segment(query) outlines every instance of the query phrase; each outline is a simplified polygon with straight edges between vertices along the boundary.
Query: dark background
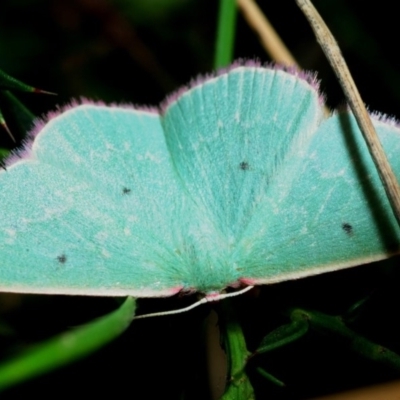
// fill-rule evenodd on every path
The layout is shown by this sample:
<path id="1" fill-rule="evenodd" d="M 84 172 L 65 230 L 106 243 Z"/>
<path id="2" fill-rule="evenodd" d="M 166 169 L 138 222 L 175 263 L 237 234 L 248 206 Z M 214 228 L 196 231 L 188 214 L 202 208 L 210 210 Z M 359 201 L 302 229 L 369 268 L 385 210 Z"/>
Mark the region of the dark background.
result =
<path id="1" fill-rule="evenodd" d="M 131 102 L 135 104 L 156 104 L 170 92 L 199 74 L 212 70 L 218 1 L 206 0 L 10 0 L 2 1 L 0 16 L 0 68 L 24 82 L 57 93 L 57 97 L 21 93 L 18 98 L 38 116 L 73 98 L 86 97 L 112 102 Z M 12 389 L 1 395 L 5 399 L 21 398 L 34 394 L 46 400 L 62 393 L 65 397 L 109 394 L 116 398 L 145 398 L 137 394 L 144 391 L 147 398 L 170 398 L 207 399 L 207 390 L 204 351 L 204 319 L 212 306 L 208 305 L 183 315 L 134 322 L 129 330 L 116 341 L 84 360 Z M 333 314 L 342 314 L 357 301 L 368 298 L 351 327 L 370 339 L 399 352 L 399 331 L 396 325 L 399 307 L 397 260 L 260 288 L 254 293 L 235 299 L 234 304 L 250 350 L 254 350 L 263 336 L 287 321 L 284 311 L 291 307 L 303 307 Z M 391 1 L 385 0 L 369 5 L 360 0 L 315 0 L 315 4 L 337 39 L 364 100 L 371 109 L 400 117 L 400 69 L 398 53 L 398 13 Z M 279 399 L 300 399 L 391 379 L 398 375 L 393 371 L 353 353 L 341 341 L 315 333 L 311 333 L 297 343 L 262 357 L 259 364 L 288 385 L 283 390 L 258 377 L 249 369 L 258 395 Z M 10 357 L 32 344 L 107 313 L 118 306 L 116 299 L 56 296 L 12 295 L 3 294 L 0 298 L 0 358 Z M 303 16 L 291 0 L 267 1 L 263 10 L 303 68 L 317 71 L 330 106 L 335 107 L 343 103 L 342 93 Z M 255 35 L 239 15 L 235 57 L 268 60 Z M 140 299 L 140 313 L 176 308 L 191 303 L 195 298 Z M 9 148 L 13 145 L 4 134 L 0 139 L 2 145 Z"/>

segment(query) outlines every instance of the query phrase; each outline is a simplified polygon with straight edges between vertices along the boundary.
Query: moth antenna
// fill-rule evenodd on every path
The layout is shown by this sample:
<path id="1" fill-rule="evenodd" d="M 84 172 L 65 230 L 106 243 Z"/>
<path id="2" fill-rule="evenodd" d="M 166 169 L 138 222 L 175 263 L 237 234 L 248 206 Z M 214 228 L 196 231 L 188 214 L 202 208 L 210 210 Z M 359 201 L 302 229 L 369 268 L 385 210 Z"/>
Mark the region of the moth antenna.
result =
<path id="1" fill-rule="evenodd" d="M 372 122 L 341 52 L 332 34 L 310 0 L 296 0 L 296 3 L 305 15 L 313 30 L 317 40 L 326 56 L 337 77 L 352 110 L 378 172 L 393 211 L 399 225 L 400 225 L 400 187 L 389 163 Z"/>
<path id="2" fill-rule="evenodd" d="M 193 309 L 205 303 L 217 301 L 232 297 L 238 296 L 247 292 L 255 286 L 248 286 L 236 292 L 221 294 L 211 297 L 204 297 L 200 300 L 187 307 L 181 308 L 181 309 L 159 312 L 151 313 L 133 317 L 134 320 L 139 319 L 154 317 L 170 315 L 182 313 Z"/>

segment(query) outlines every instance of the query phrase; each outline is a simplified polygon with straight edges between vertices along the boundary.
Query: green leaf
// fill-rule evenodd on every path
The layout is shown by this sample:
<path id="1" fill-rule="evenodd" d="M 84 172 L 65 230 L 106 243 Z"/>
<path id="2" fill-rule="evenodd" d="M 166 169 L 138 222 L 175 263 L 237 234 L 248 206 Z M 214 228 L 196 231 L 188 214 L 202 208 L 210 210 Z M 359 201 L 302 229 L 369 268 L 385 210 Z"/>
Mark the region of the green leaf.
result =
<path id="1" fill-rule="evenodd" d="M 293 321 L 289 324 L 284 325 L 279 327 L 264 337 L 264 338 L 255 353 L 264 353 L 284 346 L 288 344 L 297 340 L 306 334 L 309 328 L 308 322 L 304 319 L 299 319 Z"/>
<path id="2" fill-rule="evenodd" d="M 129 326 L 134 316 L 136 305 L 135 299 L 128 297 L 122 305 L 115 311 L 96 320 L 50 339 L 40 344 L 20 355 L 15 357 L 11 360 L 0 365 L 0 390 L 3 390 L 11 386 L 49 371 L 72 362 L 91 353 L 117 337 Z"/>
<path id="3" fill-rule="evenodd" d="M 0 148 L 0 162 L 6 157 L 8 156 L 10 152 L 9 151 L 9 150 L 2 148 Z"/>
<path id="4" fill-rule="evenodd" d="M 285 383 L 280 380 L 269 373 L 260 367 L 259 367 L 256 369 L 258 373 L 271 382 L 277 386 L 282 387 L 286 386 L 285 385 Z"/>
<path id="5" fill-rule="evenodd" d="M 240 325 L 237 320 L 230 301 L 227 298 L 221 305 L 223 311 L 220 314 L 220 324 L 225 346 L 225 350 L 228 358 L 229 366 L 228 376 L 230 377 L 225 393 L 221 398 L 221 400 L 250 400 L 255 398 L 253 388 L 245 372 L 245 367 L 250 354 L 247 349 L 245 339 Z"/>
<path id="6" fill-rule="evenodd" d="M 334 340 L 340 340 L 352 350 L 366 358 L 376 362 L 380 362 L 400 372 L 400 356 L 392 351 L 380 345 L 375 343 L 360 335 L 346 326 L 343 321 L 342 317 L 338 316 L 332 316 L 317 312 L 300 309 L 296 309 L 291 312 L 291 318 L 293 321 L 308 320 L 310 327 L 321 333 L 328 335 Z"/>
<path id="7" fill-rule="evenodd" d="M 35 115 L 18 100 L 12 93 L 7 90 L 2 90 L 4 91 L 0 91 L 0 101 L 2 106 L 2 110 L 7 117 L 11 124 L 12 120 L 12 130 L 16 133 L 18 137 L 25 137 L 26 133 L 32 128 Z M 3 119 L 4 123 L 5 123 L 4 117 Z"/>
<path id="8" fill-rule="evenodd" d="M 27 92 L 44 93 L 49 93 L 36 88 L 32 86 L 26 84 L 7 74 L 5 72 L 0 69 L 0 89 L 15 90 Z"/>

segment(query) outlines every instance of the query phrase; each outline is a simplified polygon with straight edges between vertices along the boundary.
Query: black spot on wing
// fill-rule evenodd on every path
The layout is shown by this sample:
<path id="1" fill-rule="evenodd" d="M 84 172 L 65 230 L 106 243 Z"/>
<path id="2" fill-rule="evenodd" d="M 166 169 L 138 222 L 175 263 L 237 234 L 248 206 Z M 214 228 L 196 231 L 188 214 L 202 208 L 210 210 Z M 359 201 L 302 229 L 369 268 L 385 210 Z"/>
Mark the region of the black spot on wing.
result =
<path id="1" fill-rule="evenodd" d="M 67 256 L 64 254 L 62 254 L 57 257 L 57 261 L 61 264 L 65 264 L 67 260 Z"/>
<path id="2" fill-rule="evenodd" d="M 125 195 L 129 194 L 131 191 L 132 190 L 126 187 L 125 186 L 122 190 L 122 193 Z"/>
<path id="3" fill-rule="evenodd" d="M 239 164 L 239 168 L 244 171 L 246 171 L 250 169 L 250 166 L 248 162 L 244 161 L 243 161 Z"/>
<path id="4" fill-rule="evenodd" d="M 347 223 L 342 223 L 342 228 L 345 232 L 347 234 L 350 236 L 354 233 L 353 228 L 353 226 L 351 224 Z"/>

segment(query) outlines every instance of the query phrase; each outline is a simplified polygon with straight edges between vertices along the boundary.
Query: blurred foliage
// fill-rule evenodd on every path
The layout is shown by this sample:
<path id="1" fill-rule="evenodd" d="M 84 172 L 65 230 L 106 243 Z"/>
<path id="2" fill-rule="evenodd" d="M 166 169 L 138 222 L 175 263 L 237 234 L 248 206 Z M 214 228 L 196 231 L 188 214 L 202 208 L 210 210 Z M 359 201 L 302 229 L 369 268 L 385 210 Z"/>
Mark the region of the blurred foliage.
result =
<path id="1" fill-rule="evenodd" d="M 210 0 L 3 0 L 0 16 L 0 68 L 15 77 L 36 87 L 58 93 L 58 97 L 19 93 L 18 97 L 37 116 L 75 97 L 88 97 L 109 102 L 131 102 L 135 104 L 157 104 L 166 94 L 184 84 L 197 74 L 209 72 L 213 67 L 218 2 Z M 136 321 L 120 338 L 84 360 L 14 388 L 1 395 L 6 400 L 36 395 L 45 400 L 61 392 L 65 397 L 111 395 L 116 398 L 146 393 L 146 398 L 209 399 L 204 342 L 204 321 L 211 307 L 220 308 L 215 304 L 205 306 L 186 314 L 151 320 Z M 398 259 L 344 271 L 260 288 L 232 301 L 249 350 L 255 351 L 265 336 L 290 322 L 287 310 L 297 308 L 316 310 L 332 315 L 345 315 L 353 303 L 366 299 L 346 321 L 349 328 L 367 338 L 398 353 L 400 349 L 397 315 L 400 302 L 398 263 Z M 370 5 L 360 0 L 315 0 L 315 4 L 337 38 L 365 102 L 371 109 L 400 116 L 400 67 L 397 55 L 397 11 L 389 0 Z M 276 399 L 301 399 L 399 377 L 396 371 L 353 352 L 339 339 L 311 330 L 297 340 L 260 356 L 262 370 L 286 384 L 284 388 L 262 377 L 250 362 L 247 373 L 258 396 Z M 103 298 L 0 294 L 0 359 L 10 357 L 38 342 L 114 310 L 116 305 L 115 299 Z M 331 108 L 343 102 L 342 93 L 303 16 L 291 0 L 259 3 L 303 68 L 317 70 Z M 235 57 L 268 59 L 253 33 L 239 15 L 236 36 Z M 193 302 L 193 297 L 164 299 L 144 299 L 139 301 L 139 313 L 179 308 Z M 5 134 L 0 139 L 0 147 L 12 148 L 12 144 Z"/>
<path id="2" fill-rule="evenodd" d="M 53 337 L 34 346 L 26 351 L 15 357 L 2 363 L 0 367 L 0 391 L 22 382 L 80 359 L 95 351 L 114 339 L 127 329 L 132 321 L 135 314 L 136 302 L 132 297 L 128 297 L 118 309 L 104 316 L 86 324 Z"/>

